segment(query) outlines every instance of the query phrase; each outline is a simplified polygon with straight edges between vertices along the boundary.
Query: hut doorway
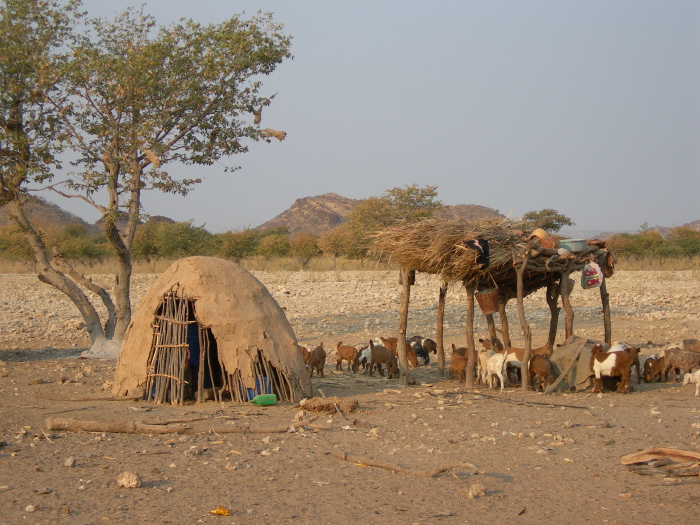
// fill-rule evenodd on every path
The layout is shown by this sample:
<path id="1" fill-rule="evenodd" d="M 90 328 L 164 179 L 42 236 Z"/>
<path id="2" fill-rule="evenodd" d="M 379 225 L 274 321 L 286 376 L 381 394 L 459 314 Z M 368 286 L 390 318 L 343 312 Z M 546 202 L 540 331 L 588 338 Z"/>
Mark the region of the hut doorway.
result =
<path id="1" fill-rule="evenodd" d="M 205 392 L 218 399 L 221 394 L 223 383 L 222 368 L 219 360 L 216 340 L 210 330 L 199 325 L 196 319 L 193 299 L 170 292 L 164 295 L 153 321 L 153 336 L 148 362 L 148 378 L 146 392 L 147 400 L 162 403 L 181 404 L 187 400 L 205 401 Z"/>

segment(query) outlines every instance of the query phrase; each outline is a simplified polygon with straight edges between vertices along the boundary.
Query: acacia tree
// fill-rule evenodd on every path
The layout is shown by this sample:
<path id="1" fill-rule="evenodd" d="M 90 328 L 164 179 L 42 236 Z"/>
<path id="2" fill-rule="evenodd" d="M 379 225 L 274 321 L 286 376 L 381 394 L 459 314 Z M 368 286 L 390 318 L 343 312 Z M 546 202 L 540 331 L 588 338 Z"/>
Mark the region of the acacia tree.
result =
<path id="1" fill-rule="evenodd" d="M 111 295 L 75 271 L 59 255 L 42 262 L 38 278 L 45 280 L 45 275 L 57 273 L 79 292 L 80 284 L 99 294 L 109 314 L 103 327 L 86 295 L 75 293 L 70 297 L 82 313 L 93 344 L 106 338 L 120 343 L 131 318 L 130 292 L 132 244 L 137 226 L 143 217 L 141 193 L 150 189 L 185 195 L 200 179 L 175 179 L 166 170 L 167 164 L 178 163 L 209 165 L 224 157 L 248 151 L 242 140 L 268 140 L 258 125 L 262 108 L 270 104 L 273 97 L 260 95 L 262 76 L 272 73 L 279 63 L 291 56 L 289 50 L 291 38 L 282 34 L 282 26 L 273 22 L 271 15 L 260 14 L 248 20 L 235 17 L 219 24 L 205 26 L 189 21 L 158 29 L 153 18 L 140 11 L 128 10 L 111 21 L 95 19 L 88 23 L 94 34 L 73 35 L 66 77 L 51 86 L 57 88 L 44 94 L 67 135 L 59 137 L 77 153 L 76 169 L 67 180 L 55 182 L 49 187 L 65 196 L 82 199 L 99 210 L 107 239 L 116 254 L 117 268 Z M 27 34 L 17 36 L 25 42 L 37 38 L 29 22 Z M 24 0 L 37 8 L 51 2 Z M 36 245 L 36 257 L 41 258 L 44 247 Z M 256 116 L 251 124 L 246 119 L 250 114 Z M 117 219 L 123 219 L 124 226 L 118 227 Z"/>
<path id="2" fill-rule="evenodd" d="M 531 211 L 524 214 L 522 220 L 527 223 L 533 228 L 540 228 L 555 233 L 559 231 L 564 226 L 572 226 L 575 224 L 570 218 L 554 209 L 549 208 L 536 211 Z"/>
<path id="3" fill-rule="evenodd" d="M 64 116 L 49 102 L 49 97 L 56 96 L 66 75 L 68 59 L 63 47 L 71 39 L 74 28 L 80 18 L 79 2 L 60 2 L 56 0 L 6 0 L 0 4 L 0 206 L 7 206 L 11 217 L 24 237 L 31 255 L 35 261 L 38 278 L 65 293 L 80 310 L 92 338 L 102 332 L 99 316 L 83 291 L 71 278 L 57 269 L 50 259 L 41 233 L 31 224 L 23 207 L 27 200 L 27 185 L 32 182 L 40 183 L 50 179 L 54 170 L 61 167 L 57 157 L 66 147 L 67 141 Z M 95 325 L 98 329 L 94 333 L 90 331 Z"/>
<path id="4" fill-rule="evenodd" d="M 349 242 L 347 254 L 352 257 L 364 259 L 367 255 L 372 234 L 399 221 L 411 222 L 430 217 L 443 208 L 442 202 L 437 199 L 437 186 L 430 186 L 420 187 L 415 184 L 402 187 L 397 187 L 387 190 L 380 197 L 370 197 L 364 200 L 351 211 L 347 225 L 347 231 Z"/>

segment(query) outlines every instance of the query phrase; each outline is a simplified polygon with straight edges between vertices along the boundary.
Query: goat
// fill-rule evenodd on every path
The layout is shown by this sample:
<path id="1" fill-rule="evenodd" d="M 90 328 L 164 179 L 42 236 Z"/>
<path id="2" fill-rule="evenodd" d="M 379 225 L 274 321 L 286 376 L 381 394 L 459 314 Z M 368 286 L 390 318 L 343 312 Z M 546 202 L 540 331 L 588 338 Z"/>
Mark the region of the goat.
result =
<path id="1" fill-rule="evenodd" d="M 421 343 L 421 344 L 427 353 L 430 354 L 430 353 L 437 354 L 437 345 L 435 341 L 431 339 L 427 338 L 425 338 Z"/>
<path id="2" fill-rule="evenodd" d="M 643 378 L 645 383 L 654 383 L 657 379 L 661 380 L 663 371 L 664 363 L 664 356 L 659 357 L 651 356 L 644 362 L 643 369 Z"/>
<path id="3" fill-rule="evenodd" d="M 451 358 L 450 363 L 449 373 L 450 379 L 455 379 L 459 382 L 462 382 L 462 377 L 466 382 L 466 374 L 467 360 L 465 356 L 460 354 L 455 351 L 455 347 L 456 346 L 452 345 L 453 351 Z"/>
<path id="4" fill-rule="evenodd" d="M 298 348 L 301 355 L 305 364 L 308 363 L 309 358 L 310 354 L 306 347 L 302 346 L 299 345 Z"/>
<path id="5" fill-rule="evenodd" d="M 554 372 L 554 368 L 552 363 L 548 358 L 541 355 L 535 354 L 530 360 L 530 365 L 529 369 L 531 378 L 535 379 L 534 391 L 543 391 L 556 380 L 557 376 Z"/>
<path id="6" fill-rule="evenodd" d="M 481 349 L 478 354 L 477 365 L 477 380 L 482 386 L 486 385 L 488 378 L 487 366 L 488 360 L 492 355 L 496 353 L 493 350 Z"/>
<path id="7" fill-rule="evenodd" d="M 371 349 L 368 345 L 359 351 L 352 366 L 353 372 L 358 373 L 359 368 L 361 364 L 366 374 L 371 358 Z"/>
<path id="8" fill-rule="evenodd" d="M 310 353 L 309 358 L 307 362 L 307 368 L 309 369 L 310 377 L 314 377 L 313 376 L 314 369 L 316 369 L 319 376 L 324 378 L 324 369 L 326 358 L 326 353 L 323 347 L 323 342 Z"/>
<path id="9" fill-rule="evenodd" d="M 451 346 L 453 354 L 457 354 L 461 356 L 466 358 L 467 356 L 467 352 L 468 348 L 466 347 L 456 347 L 453 343 Z"/>
<path id="10" fill-rule="evenodd" d="M 427 366 L 429 364 L 430 358 L 428 353 L 425 349 L 420 342 L 413 342 L 409 344 L 411 345 L 417 358 L 423 361 L 423 366 Z"/>
<path id="11" fill-rule="evenodd" d="M 688 373 L 692 372 L 694 368 L 700 366 L 700 353 L 682 350 L 678 348 L 666 350 L 664 357 L 664 363 L 662 375 L 662 381 L 666 382 L 668 372 L 675 368 L 683 370 L 683 372 Z M 675 381 L 675 370 L 673 370 L 674 374 L 673 380 Z"/>
<path id="12" fill-rule="evenodd" d="M 372 340 L 370 340 L 369 346 L 371 350 L 371 359 L 369 367 L 369 375 L 373 377 L 373 369 L 376 364 L 377 369 L 382 377 L 384 376 L 381 365 L 383 364 L 386 366 L 389 379 L 394 379 L 399 377 L 399 371 L 396 357 L 390 350 L 383 346 L 379 345 L 375 346 Z"/>
<path id="13" fill-rule="evenodd" d="M 398 345 L 398 338 L 394 337 L 386 338 L 380 337 L 384 347 L 388 349 L 393 352 L 395 356 L 398 356 L 397 343 Z M 408 361 L 414 368 L 417 368 L 418 364 L 416 356 L 413 348 L 410 343 L 406 340 L 406 353 Z"/>
<path id="14" fill-rule="evenodd" d="M 683 342 L 683 350 L 688 351 L 697 352 L 695 353 L 700 353 L 700 340 L 696 339 L 684 339 Z"/>
<path id="15" fill-rule="evenodd" d="M 633 347 L 625 343 L 619 342 L 614 342 L 610 349 L 608 350 L 609 352 L 630 351 Z M 642 381 L 642 375 L 640 372 L 640 364 L 638 354 L 637 353 L 633 361 L 639 385 Z"/>
<path id="16" fill-rule="evenodd" d="M 495 381 L 495 377 L 498 377 L 500 381 L 500 392 L 503 393 L 505 388 L 505 380 L 504 375 L 506 371 L 507 355 L 508 354 L 496 352 L 488 358 L 487 365 L 487 376 L 489 384 L 489 389 L 493 389 L 493 382 Z"/>
<path id="17" fill-rule="evenodd" d="M 616 392 L 625 394 L 629 392 L 630 384 L 631 367 L 635 358 L 638 354 L 639 348 L 632 348 L 628 351 L 605 352 L 603 345 L 597 344 L 592 347 L 589 366 L 591 371 L 595 376 L 595 384 L 593 393 L 598 393 L 602 391 L 601 376 L 616 377 L 620 377 L 621 380 Z"/>
<path id="18" fill-rule="evenodd" d="M 493 344 L 490 339 L 479 339 L 479 341 L 485 349 L 493 350 L 497 352 L 503 352 L 507 354 L 506 362 L 508 367 L 514 369 L 519 376 L 521 375 L 521 363 L 524 356 L 525 350 L 521 348 L 511 347 L 503 348 L 502 345 L 498 339 L 496 339 L 496 345 Z M 547 342 L 543 346 L 531 349 L 530 359 L 535 355 L 540 355 L 548 358 L 552 356 L 552 351 Z M 510 382 L 515 383 L 510 379 L 510 374 L 506 374 Z"/>
<path id="19" fill-rule="evenodd" d="M 700 370 L 698 370 L 693 373 L 686 373 L 684 376 L 683 385 L 694 383 L 696 385 L 695 392 L 695 396 L 698 396 L 700 392 Z"/>
<path id="20" fill-rule="evenodd" d="M 337 355 L 336 370 L 343 371 L 342 362 L 345 359 L 348 363 L 348 370 L 350 370 L 358 354 L 357 348 L 348 345 L 344 345 L 341 340 L 337 345 Z"/>

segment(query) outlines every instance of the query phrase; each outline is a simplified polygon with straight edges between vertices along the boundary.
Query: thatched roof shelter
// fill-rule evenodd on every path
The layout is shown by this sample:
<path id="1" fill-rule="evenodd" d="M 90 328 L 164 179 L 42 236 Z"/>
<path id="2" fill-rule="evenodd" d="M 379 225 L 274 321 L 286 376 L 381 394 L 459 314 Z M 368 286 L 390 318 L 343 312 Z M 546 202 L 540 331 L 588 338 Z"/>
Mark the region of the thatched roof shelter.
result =
<path id="1" fill-rule="evenodd" d="M 173 263 L 148 290 L 132 319 L 119 352 L 114 390 L 116 396 L 140 392 L 145 398 L 159 402 L 181 403 L 189 395 L 203 402 L 205 391 L 210 389 L 217 400 L 247 401 L 257 393 L 275 393 L 280 400 L 297 401 L 312 394 L 310 379 L 299 351 L 295 334 L 282 309 L 262 283 L 240 266 L 230 261 L 211 257 L 188 257 Z"/>
<path id="2" fill-rule="evenodd" d="M 461 283 L 468 291 L 467 344 L 470 351 L 469 369 L 474 370 L 474 338 L 473 329 L 475 293 L 490 290 L 492 297 L 496 297 L 506 346 L 510 343 L 504 306 L 511 298 L 517 298 L 520 320 L 526 340 L 526 355 L 529 359 L 531 338 L 523 307 L 523 297 L 541 288 L 547 287 L 547 299 L 552 315 L 548 345 L 552 347 L 555 338 L 559 308 L 557 304 L 560 297 L 566 313 L 566 338 L 571 337 L 573 330 L 573 312 L 569 300 L 572 285 L 569 275 L 575 271 L 583 270 L 589 262 L 600 265 L 605 277 L 611 277 L 614 271 L 615 258 L 602 241 L 589 239 L 576 248 L 565 249 L 559 246 L 559 240 L 540 229 L 532 231 L 524 223 L 506 218 L 491 218 L 470 222 L 459 219 L 430 218 L 419 222 L 400 224 L 375 233 L 372 246 L 373 253 L 400 266 L 404 286 L 399 327 L 399 350 L 404 346 L 410 288 L 413 272 L 418 271 L 440 275 L 444 284 L 440 291 L 437 322 L 438 368 L 442 374 L 444 367 L 444 351 L 442 347 L 442 316 L 446 289 L 449 284 Z M 604 277 L 600 285 L 603 306 L 606 341 L 610 339 L 610 311 Z M 491 310 L 485 311 L 492 340 L 497 338 Z M 401 367 L 402 381 L 407 381 L 407 365 Z M 475 296 L 480 299 L 486 294 Z"/>
<path id="3" fill-rule="evenodd" d="M 511 291 L 514 298 L 516 285 L 516 267 L 525 254 L 529 254 L 527 276 L 524 281 L 526 295 L 559 279 L 561 272 L 570 267 L 570 271 L 580 271 L 588 261 L 596 260 L 611 272 L 615 261 L 608 257 L 610 253 L 600 241 L 593 241 L 580 252 L 562 252 L 544 247 L 535 240 L 528 239 L 532 232 L 524 223 L 506 218 L 490 218 L 472 222 L 456 219 L 431 218 L 415 223 L 399 224 L 376 233 L 372 246 L 373 253 L 411 270 L 440 275 L 446 283 L 460 282 L 466 286 L 475 285 L 478 289 L 491 288 L 496 284 L 499 289 Z M 490 249 L 489 266 L 482 269 L 477 261 L 478 253 L 464 243 L 478 239 L 487 239 Z"/>

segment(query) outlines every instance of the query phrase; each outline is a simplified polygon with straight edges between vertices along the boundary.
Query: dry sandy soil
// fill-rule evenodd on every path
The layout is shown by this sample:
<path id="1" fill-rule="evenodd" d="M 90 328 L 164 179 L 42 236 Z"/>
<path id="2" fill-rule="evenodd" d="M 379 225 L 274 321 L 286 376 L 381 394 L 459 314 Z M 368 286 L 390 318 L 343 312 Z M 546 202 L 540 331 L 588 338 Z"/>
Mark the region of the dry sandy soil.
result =
<path id="1" fill-rule="evenodd" d="M 653 446 L 700 450 L 700 398 L 694 396 L 694 386 L 668 383 L 638 384 L 630 395 L 579 393 L 538 394 L 510 388 L 502 395 L 489 390 L 466 391 L 461 384 L 438 377 L 435 359 L 410 373 L 417 385 L 401 389 L 395 380 L 336 372 L 334 359 L 329 355 L 324 378 L 313 377 L 314 387 L 345 401 L 357 400 L 360 408 L 343 416 L 325 413 L 308 426 L 281 433 L 298 419 L 314 415 L 288 403 L 266 408 L 209 402 L 200 405 L 158 406 L 140 402 L 108 399 L 116 361 L 77 358 L 88 345 L 75 309 L 59 294 L 32 276 L 0 275 L 0 523 L 94 523 L 341 523 L 345 521 L 431 524 L 515 522 L 695 523 L 700 496 L 700 477 L 667 478 L 634 474 L 619 464 L 622 456 Z M 284 308 L 302 344 L 313 345 L 323 340 L 330 349 L 340 340 L 351 344 L 394 333 L 400 289 L 394 272 L 256 273 Z M 700 335 L 700 272 L 619 272 L 610 281 L 614 338 L 641 345 L 645 356 L 672 342 Z M 203 433 L 151 434 L 49 431 L 47 417 L 100 421 L 184 422 Z M 433 337 L 437 284 L 422 274 L 412 292 L 410 332 Z M 575 333 L 595 339 L 603 338 L 599 294 L 577 288 L 571 300 L 576 308 Z M 464 298 L 458 289 L 448 295 L 446 343 L 464 344 Z M 526 304 L 536 346 L 544 341 L 549 315 L 542 295 L 534 295 Z M 337 458 L 343 452 L 406 469 L 402 474 Z M 134 281 L 135 304 L 156 275 L 137 275 Z M 127 471 L 139 475 L 141 487 L 120 488 L 117 477 Z M 431 478 L 423 474 L 442 466 L 454 467 Z M 221 431 L 226 425 L 232 429 L 251 428 L 247 434 Z M 230 516 L 212 514 L 217 507 L 226 508 Z M 511 326 L 518 326 L 516 311 L 512 311 Z"/>

